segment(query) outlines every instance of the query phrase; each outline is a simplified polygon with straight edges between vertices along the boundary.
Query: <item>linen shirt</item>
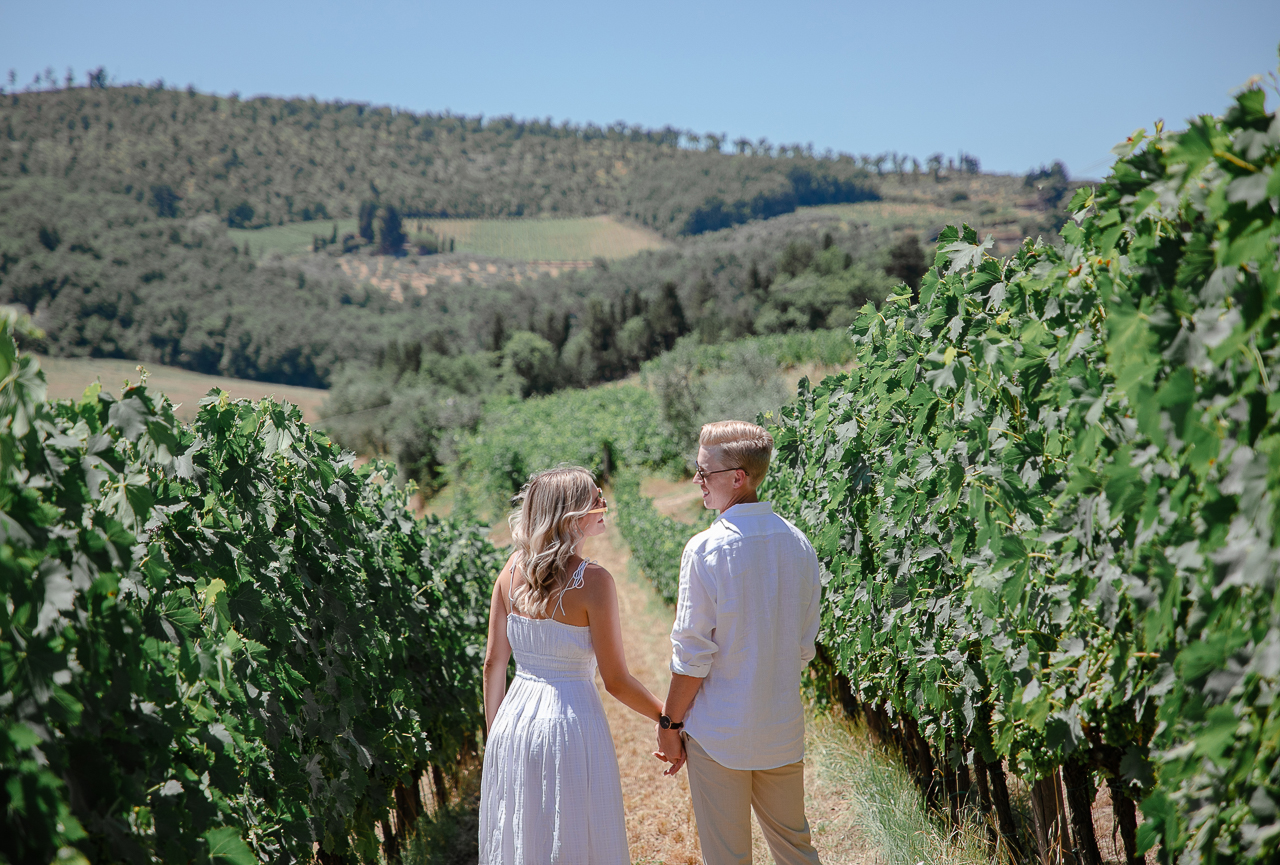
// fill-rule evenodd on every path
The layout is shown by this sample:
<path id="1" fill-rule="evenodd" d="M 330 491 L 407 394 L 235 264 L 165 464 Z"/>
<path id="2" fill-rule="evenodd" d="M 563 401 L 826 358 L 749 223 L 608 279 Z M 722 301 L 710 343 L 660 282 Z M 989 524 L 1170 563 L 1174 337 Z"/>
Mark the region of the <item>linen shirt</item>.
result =
<path id="1" fill-rule="evenodd" d="M 676 616 L 672 636 L 672 672 L 705 679 L 685 719 L 685 730 L 717 762 L 729 769 L 770 769 L 800 761 L 804 755 L 804 723 L 800 689 L 801 672 L 814 656 L 822 586 L 817 558 L 809 541 L 794 525 L 774 513 L 769 502 L 737 504 L 727 509 L 708 529 L 694 536 L 686 545 L 682 556 Z"/>

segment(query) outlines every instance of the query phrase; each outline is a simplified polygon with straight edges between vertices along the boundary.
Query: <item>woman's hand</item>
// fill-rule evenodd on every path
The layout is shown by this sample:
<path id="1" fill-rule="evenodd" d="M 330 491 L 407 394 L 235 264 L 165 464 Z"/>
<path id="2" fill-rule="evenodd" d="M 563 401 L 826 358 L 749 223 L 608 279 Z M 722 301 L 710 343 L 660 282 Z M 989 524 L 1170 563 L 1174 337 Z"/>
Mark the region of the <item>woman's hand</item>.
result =
<path id="1" fill-rule="evenodd" d="M 687 760 L 683 739 L 678 731 L 658 727 L 656 728 L 658 749 L 653 755 L 664 762 L 671 764 L 664 772 L 664 776 L 673 776 L 678 773 Z"/>

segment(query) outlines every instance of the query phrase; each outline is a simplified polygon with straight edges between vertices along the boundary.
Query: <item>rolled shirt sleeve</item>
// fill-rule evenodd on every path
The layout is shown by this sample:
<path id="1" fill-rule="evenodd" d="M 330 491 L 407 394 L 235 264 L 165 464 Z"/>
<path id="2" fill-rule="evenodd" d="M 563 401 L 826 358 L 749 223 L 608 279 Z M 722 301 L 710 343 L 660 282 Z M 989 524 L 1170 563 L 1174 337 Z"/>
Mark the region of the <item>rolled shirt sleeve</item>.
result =
<path id="1" fill-rule="evenodd" d="M 685 546 L 681 561 L 676 616 L 671 635 L 672 649 L 671 671 L 678 674 L 704 679 L 710 672 L 713 659 L 719 648 L 714 639 L 716 620 L 716 589 L 713 576 L 694 547 L 695 539 Z"/>

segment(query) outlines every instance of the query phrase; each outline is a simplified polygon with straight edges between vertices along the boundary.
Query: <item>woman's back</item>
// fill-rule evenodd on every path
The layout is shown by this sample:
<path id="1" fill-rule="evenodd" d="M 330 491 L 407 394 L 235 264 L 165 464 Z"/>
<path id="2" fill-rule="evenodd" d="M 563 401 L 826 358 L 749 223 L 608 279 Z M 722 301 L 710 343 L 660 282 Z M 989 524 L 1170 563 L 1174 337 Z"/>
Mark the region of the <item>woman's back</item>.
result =
<path id="1" fill-rule="evenodd" d="M 485 747 L 480 818 L 480 865 L 529 865 L 549 863 L 604 865 L 629 862 L 622 810 L 621 788 L 612 738 L 595 683 L 596 660 L 589 627 L 568 624 L 553 618 L 533 618 L 514 613 L 507 614 L 506 633 L 517 664 L 517 673 L 497 713 Z M 580 586 L 584 561 L 575 575 Z"/>
<path id="2" fill-rule="evenodd" d="M 557 602 L 550 617 L 536 618 L 524 615 L 514 609 L 507 617 L 507 634 L 517 665 L 517 672 L 524 670 L 536 676 L 555 677 L 581 677 L 592 681 L 597 664 L 588 623 L 578 624 L 555 617 L 572 618 L 565 609 L 566 599 L 575 613 L 579 611 L 568 593 L 583 586 L 585 570 L 590 563 L 584 560 L 556 591 Z M 510 593 L 514 599 L 521 591 L 517 588 Z M 581 610 L 581 618 L 586 619 L 585 610 Z"/>
<path id="3" fill-rule="evenodd" d="M 589 625 L 588 605 L 585 592 L 577 591 L 586 587 L 588 574 L 592 570 L 601 570 L 593 561 L 578 558 L 575 554 L 570 560 L 566 569 L 555 576 L 550 585 L 544 604 L 545 612 L 540 615 L 532 614 L 528 609 L 531 592 L 516 558 L 499 577 L 499 587 L 506 590 L 508 612 L 529 617 L 536 620 L 553 619 L 566 625 L 585 627 Z"/>

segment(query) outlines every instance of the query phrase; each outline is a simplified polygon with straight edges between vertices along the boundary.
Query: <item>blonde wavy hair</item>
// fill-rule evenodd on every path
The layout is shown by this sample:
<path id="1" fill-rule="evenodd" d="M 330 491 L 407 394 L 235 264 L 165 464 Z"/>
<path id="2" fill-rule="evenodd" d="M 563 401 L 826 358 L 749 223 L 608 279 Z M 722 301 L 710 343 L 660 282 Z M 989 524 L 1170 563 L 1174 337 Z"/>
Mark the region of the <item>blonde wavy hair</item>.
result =
<path id="1" fill-rule="evenodd" d="M 565 581 L 567 564 L 581 538 L 580 519 L 594 506 L 597 495 L 596 481 L 589 470 L 576 466 L 559 466 L 533 475 L 513 500 L 518 507 L 508 517 L 515 549 L 513 564 L 513 582 L 516 574 L 523 578 L 524 585 L 511 591 L 513 609 L 518 607 L 531 617 L 546 617 L 550 600 Z"/>

